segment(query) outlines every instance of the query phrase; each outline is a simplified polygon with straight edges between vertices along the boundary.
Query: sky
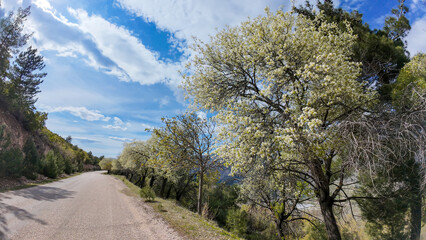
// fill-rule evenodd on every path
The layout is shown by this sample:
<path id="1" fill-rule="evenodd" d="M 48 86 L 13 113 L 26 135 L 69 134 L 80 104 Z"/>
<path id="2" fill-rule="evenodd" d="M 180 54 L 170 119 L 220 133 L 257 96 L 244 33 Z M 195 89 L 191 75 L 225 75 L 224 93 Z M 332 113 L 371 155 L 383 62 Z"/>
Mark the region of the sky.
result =
<path id="1" fill-rule="evenodd" d="M 208 42 L 210 36 L 227 26 L 236 26 L 247 18 L 263 15 L 266 6 L 273 11 L 280 9 L 287 11 L 293 6 L 290 0 L 1 0 L 0 14 L 3 15 L 20 7 L 24 8 L 31 5 L 31 14 L 25 25 L 25 31 L 34 33 L 29 43 L 40 51 L 46 64 L 44 71 L 48 74 L 41 85 L 36 106 L 39 111 L 49 112 L 46 127 L 63 137 L 72 136 L 72 143 L 98 156 L 115 157 L 119 155 L 125 142 L 148 139 L 150 135 L 146 128 L 161 127 L 161 118 L 174 116 L 185 111 L 188 105 L 179 86 L 182 81 L 181 72 L 192 55 L 189 47 L 196 38 Z M 371 28 L 382 28 L 385 19 L 398 4 L 398 0 L 339 0 L 334 4 L 349 11 L 356 10 L 364 15 L 363 20 L 369 24 Z M 411 56 L 419 52 L 426 52 L 426 0 L 406 0 L 406 5 L 411 9 L 407 16 L 410 21 L 412 29 L 406 39 Z M 301 0 L 294 4 L 306 2 Z"/>

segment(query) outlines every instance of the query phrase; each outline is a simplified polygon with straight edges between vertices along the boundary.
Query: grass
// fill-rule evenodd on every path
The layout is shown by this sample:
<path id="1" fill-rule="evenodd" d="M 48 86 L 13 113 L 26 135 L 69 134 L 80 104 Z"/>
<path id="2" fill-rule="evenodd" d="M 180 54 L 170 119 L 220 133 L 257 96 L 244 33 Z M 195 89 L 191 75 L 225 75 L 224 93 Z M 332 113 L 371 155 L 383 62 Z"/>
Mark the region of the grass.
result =
<path id="1" fill-rule="evenodd" d="M 177 231 L 186 237 L 186 239 L 202 240 L 215 239 L 221 240 L 236 239 L 240 239 L 239 237 L 219 227 L 214 221 L 206 219 L 191 211 L 183 207 L 177 205 L 174 201 L 160 198 L 155 198 L 155 201 L 145 203 L 149 205 L 166 221 Z M 127 187 L 131 190 L 132 194 L 139 197 L 140 188 L 131 183 L 124 176 L 114 175 L 113 176 L 123 181 Z"/>
<path id="2" fill-rule="evenodd" d="M 57 181 L 73 177 L 82 174 L 79 172 L 68 176 L 60 178 L 43 180 L 39 182 L 25 184 L 8 188 L 2 189 L 0 189 L 0 193 L 17 190 L 24 189 L 32 187 L 46 184 Z"/>

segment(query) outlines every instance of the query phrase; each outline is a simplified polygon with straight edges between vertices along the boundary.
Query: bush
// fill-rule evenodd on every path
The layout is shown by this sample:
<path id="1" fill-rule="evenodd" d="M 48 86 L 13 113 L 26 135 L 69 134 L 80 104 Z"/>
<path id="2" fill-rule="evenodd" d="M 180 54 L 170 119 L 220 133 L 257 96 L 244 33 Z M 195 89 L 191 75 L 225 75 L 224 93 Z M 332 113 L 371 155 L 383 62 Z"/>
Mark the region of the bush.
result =
<path id="1" fill-rule="evenodd" d="M 227 220 L 226 219 L 226 224 L 230 231 L 240 236 L 242 236 L 247 233 L 249 220 L 249 216 L 246 211 L 238 209 L 233 209 L 228 211 Z"/>
<path id="2" fill-rule="evenodd" d="M 14 148 L 10 148 L 10 134 L 6 134 L 5 130 L 5 126 L 1 125 L 0 128 L 0 177 L 6 176 L 13 177 L 17 177 L 21 176 L 22 170 L 23 160 L 23 156 L 22 152 L 18 149 Z"/>
<path id="3" fill-rule="evenodd" d="M 71 159 L 67 157 L 67 158 L 64 159 L 64 172 L 67 174 L 71 174 L 73 171 L 73 165 Z"/>
<path id="4" fill-rule="evenodd" d="M 4 163 L 0 165 L 3 165 L 5 170 L 6 176 L 13 177 L 20 177 L 22 174 L 23 156 L 22 152 L 19 149 L 15 148 L 11 148 L 13 149 L 6 150 L 0 154 L 0 162 Z"/>
<path id="5" fill-rule="evenodd" d="M 33 141 L 29 138 L 25 143 L 23 149 L 23 151 L 25 155 L 23 172 L 24 176 L 30 179 L 35 179 L 36 177 L 35 172 L 39 172 L 40 170 L 40 157 L 35 145 Z"/>
<path id="6" fill-rule="evenodd" d="M 313 225 L 308 223 L 304 226 L 306 227 L 305 229 L 306 235 L 304 239 L 305 240 L 326 240 L 328 239 L 326 230 L 325 225 L 324 223 L 317 220 L 313 220 L 313 222 L 316 226 Z"/>
<path id="7" fill-rule="evenodd" d="M 63 172 L 64 174 L 65 166 L 65 160 L 62 155 L 58 152 L 55 152 L 56 159 L 56 163 L 58 168 L 58 175 L 62 174 Z"/>
<path id="8" fill-rule="evenodd" d="M 225 184 L 220 184 L 212 189 L 206 194 L 208 197 L 208 203 L 209 209 L 215 220 L 221 226 L 225 226 L 226 224 L 227 213 L 228 211 L 237 207 L 238 189 L 234 186 L 229 186 Z"/>
<path id="9" fill-rule="evenodd" d="M 154 201 L 156 196 L 155 197 L 155 193 L 154 191 L 151 187 L 147 186 L 143 187 L 140 191 L 140 196 L 148 201 Z"/>
<path id="10" fill-rule="evenodd" d="M 46 156 L 43 160 L 42 164 L 43 166 L 43 174 L 48 177 L 51 178 L 55 178 L 58 176 L 59 172 L 59 170 L 57 164 L 57 157 L 54 151 L 49 151 Z"/>

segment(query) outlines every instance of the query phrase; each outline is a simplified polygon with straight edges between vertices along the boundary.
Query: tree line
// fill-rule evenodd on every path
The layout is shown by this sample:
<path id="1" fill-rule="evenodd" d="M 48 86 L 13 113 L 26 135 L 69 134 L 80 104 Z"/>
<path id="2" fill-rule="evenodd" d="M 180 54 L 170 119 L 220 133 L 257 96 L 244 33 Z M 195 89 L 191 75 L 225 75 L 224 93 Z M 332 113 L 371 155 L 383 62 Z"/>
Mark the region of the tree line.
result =
<path id="1" fill-rule="evenodd" d="M 340 8 L 335 8 L 332 1 L 326 0 L 313 6 L 308 1 L 304 6 L 294 7 L 290 13 L 266 11 L 266 15 L 245 21 L 236 27 L 229 27 L 219 32 L 207 43 L 199 41 L 192 47 L 196 53 L 184 76 L 183 90 L 193 102 L 192 108 L 208 112 L 213 117 L 202 119 L 191 113 L 163 119 L 163 127 L 151 130 L 152 135 L 149 140 L 126 144 L 119 159 L 101 162 L 103 168 L 122 172 L 139 185 L 156 188 L 160 196 L 169 198 L 173 189 L 175 199 L 188 203 L 190 208 L 202 214 L 204 205 L 219 223 L 252 240 L 260 232 L 271 238 L 288 239 L 359 239 L 359 233 L 349 231 L 344 222 L 345 216 L 355 208 L 360 209 L 366 232 L 372 239 L 420 239 L 422 225 L 425 221 L 425 160 L 424 156 L 425 122 L 426 54 L 420 53 L 410 59 L 404 39 L 411 27 L 406 16 L 408 9 L 402 0 L 386 19 L 383 28 L 371 30 L 358 11 L 348 12 Z M 221 206 L 202 195 L 204 187 L 229 200 L 230 204 Z M 231 190 L 216 181 L 225 169 L 230 170 L 235 182 Z M 274 234 L 267 235 L 269 227 L 256 225 L 257 213 L 266 214 L 274 227 Z M 198 196 L 191 201 L 181 199 L 181 192 L 189 198 Z"/>
<path id="2" fill-rule="evenodd" d="M 10 129 L 19 128 L 19 126 L 12 126 L 0 125 L 0 177 L 16 177 L 25 176 L 34 180 L 39 173 L 51 178 L 55 178 L 62 173 L 69 174 L 78 171 L 82 171 L 86 169 L 97 169 L 99 161 L 103 159 L 95 156 L 90 152 L 88 153 L 76 146 L 71 144 L 71 137 L 64 139 L 46 128 L 47 113 L 37 111 L 35 104 L 37 100 L 36 96 L 40 91 L 39 86 L 43 81 L 46 74 L 43 70 L 45 66 L 43 58 L 36 49 L 27 44 L 32 34 L 24 34 L 24 24 L 30 13 L 30 8 L 18 9 L 16 13 L 11 12 L 0 19 L 0 113 L 4 116 L 12 116 L 28 134 L 28 138 L 23 139 L 24 143 L 22 149 L 13 143 L 20 140 L 12 139 Z"/>

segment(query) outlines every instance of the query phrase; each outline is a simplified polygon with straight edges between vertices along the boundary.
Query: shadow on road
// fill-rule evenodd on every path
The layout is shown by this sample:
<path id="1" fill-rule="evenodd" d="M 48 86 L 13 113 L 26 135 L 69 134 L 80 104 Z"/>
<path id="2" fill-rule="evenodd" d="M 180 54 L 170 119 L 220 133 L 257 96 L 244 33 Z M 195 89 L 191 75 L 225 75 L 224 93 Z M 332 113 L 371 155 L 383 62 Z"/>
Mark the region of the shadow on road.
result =
<path id="1" fill-rule="evenodd" d="M 0 203 L 0 239 L 6 239 L 6 234 L 7 234 L 9 230 L 7 224 L 6 214 L 11 214 L 21 221 L 25 221 L 29 220 L 38 222 L 40 224 L 44 225 L 48 224 L 45 221 L 38 219 L 32 214 L 25 210 L 17 207 L 5 204 L 1 202 Z"/>
<path id="2" fill-rule="evenodd" d="M 14 217 L 22 221 L 34 221 L 40 224 L 44 225 L 48 224 L 42 220 L 37 218 L 32 214 L 24 209 L 20 208 L 13 203 L 14 197 L 21 197 L 34 200 L 41 201 L 53 201 L 61 199 L 72 198 L 72 195 L 76 192 L 62 189 L 54 187 L 42 186 L 37 187 L 29 188 L 0 194 L 0 240 L 7 239 L 7 235 L 9 231 L 7 219 L 7 216 Z"/>
<path id="3" fill-rule="evenodd" d="M 76 192 L 65 190 L 60 188 L 44 186 L 38 186 L 36 187 L 30 188 L 9 192 L 8 191 L 7 197 L 12 198 L 14 197 L 12 196 L 18 196 L 22 197 L 36 200 L 41 201 L 53 201 L 61 199 L 70 198 Z M 3 196 L 1 194 L 0 196 L 0 201 Z"/>

